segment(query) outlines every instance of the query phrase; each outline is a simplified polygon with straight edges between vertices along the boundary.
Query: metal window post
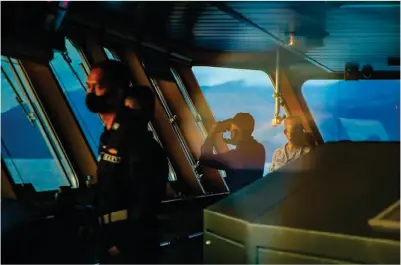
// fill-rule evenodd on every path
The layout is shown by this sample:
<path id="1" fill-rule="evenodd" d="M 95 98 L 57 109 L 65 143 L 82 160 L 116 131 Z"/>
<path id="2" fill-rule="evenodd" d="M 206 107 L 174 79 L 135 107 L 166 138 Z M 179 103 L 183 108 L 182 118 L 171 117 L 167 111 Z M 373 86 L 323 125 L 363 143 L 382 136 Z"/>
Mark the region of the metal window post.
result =
<path id="1" fill-rule="evenodd" d="M 29 91 L 24 87 L 24 80 L 28 85 L 29 82 L 24 75 L 23 70 L 19 67 L 18 71 L 14 64 L 19 64 L 16 60 L 13 61 L 7 57 L 6 60 L 10 67 L 11 72 L 24 96 L 27 100 L 27 104 L 32 114 L 39 118 L 35 120 L 39 130 L 42 135 L 44 140 L 48 147 L 50 152 L 54 158 L 58 163 L 67 180 L 72 187 L 75 188 L 79 185 L 77 180 L 76 175 L 70 163 L 65 155 L 65 152 L 58 138 L 55 133 L 53 126 L 49 122 L 46 114 L 43 110 L 43 107 L 39 101 L 37 100 L 36 96 L 31 87 L 29 87 Z M 30 97 L 29 92 L 33 93 Z M 21 77 L 19 73 L 23 74 Z M 39 113 L 39 116 L 36 114 Z"/>
<path id="2" fill-rule="evenodd" d="M 202 174 L 197 171 L 199 171 L 199 167 L 196 162 L 192 155 L 189 151 L 189 149 L 185 141 L 177 124 L 176 125 L 176 121 L 178 117 L 172 113 L 155 79 L 149 78 L 151 84 L 164 109 L 176 135 L 178 140 L 180 143 L 184 153 L 188 161 L 191 165 L 191 167 L 199 185 L 203 193 L 205 194 L 205 191 L 201 182 L 202 177 L 203 175 Z M 144 64 L 142 62 L 142 66 L 146 69 Z"/>
<path id="3" fill-rule="evenodd" d="M 285 117 L 285 115 L 281 116 L 280 115 L 280 107 L 283 103 L 280 86 L 280 49 L 277 49 L 276 54 L 276 68 L 275 87 L 275 91 L 273 95 L 273 98 L 275 98 L 275 111 L 274 116 L 272 122 L 272 124 L 274 127 L 280 124 Z"/>
<path id="4" fill-rule="evenodd" d="M 191 113 L 194 118 L 203 140 L 205 140 L 208 134 L 204 126 L 201 115 L 198 112 L 181 79 L 179 75 L 176 70 L 172 67 L 170 67 L 170 71 L 171 71 L 175 79 L 177 86 L 183 97 Z M 226 189 L 229 190 L 229 188 L 225 181 L 226 173 L 224 170 L 218 170 L 223 182 Z M 198 160 L 196 163 L 196 168 L 200 170 L 201 170 L 201 166 Z M 215 148 L 213 148 L 214 153 L 217 153 Z"/>

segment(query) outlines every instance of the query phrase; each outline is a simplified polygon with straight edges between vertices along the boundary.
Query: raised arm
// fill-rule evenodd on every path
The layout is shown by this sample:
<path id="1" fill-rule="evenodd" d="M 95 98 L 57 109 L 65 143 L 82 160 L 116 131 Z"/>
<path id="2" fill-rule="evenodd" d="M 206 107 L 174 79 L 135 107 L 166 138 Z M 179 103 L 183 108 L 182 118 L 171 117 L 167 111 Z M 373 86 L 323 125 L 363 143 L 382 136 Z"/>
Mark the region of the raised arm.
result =
<path id="1" fill-rule="evenodd" d="M 241 160 L 236 151 L 232 150 L 225 153 L 215 154 L 213 153 L 213 149 L 215 145 L 219 140 L 223 143 L 222 133 L 218 131 L 217 125 L 214 125 L 205 141 L 204 145 L 202 146 L 201 155 L 199 160 L 202 165 L 218 169 L 226 170 L 229 169 L 236 169 L 241 168 Z"/>

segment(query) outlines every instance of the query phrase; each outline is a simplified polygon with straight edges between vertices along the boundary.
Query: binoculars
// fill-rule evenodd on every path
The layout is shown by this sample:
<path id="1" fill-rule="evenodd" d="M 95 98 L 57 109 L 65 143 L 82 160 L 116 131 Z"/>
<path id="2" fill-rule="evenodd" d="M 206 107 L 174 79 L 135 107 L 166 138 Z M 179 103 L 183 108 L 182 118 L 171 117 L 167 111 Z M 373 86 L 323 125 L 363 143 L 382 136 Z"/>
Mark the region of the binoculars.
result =
<path id="1" fill-rule="evenodd" d="M 232 123 L 232 119 L 230 119 L 232 118 L 221 121 L 217 122 L 217 126 L 216 130 L 219 132 L 224 132 L 230 130 L 231 125 Z"/>

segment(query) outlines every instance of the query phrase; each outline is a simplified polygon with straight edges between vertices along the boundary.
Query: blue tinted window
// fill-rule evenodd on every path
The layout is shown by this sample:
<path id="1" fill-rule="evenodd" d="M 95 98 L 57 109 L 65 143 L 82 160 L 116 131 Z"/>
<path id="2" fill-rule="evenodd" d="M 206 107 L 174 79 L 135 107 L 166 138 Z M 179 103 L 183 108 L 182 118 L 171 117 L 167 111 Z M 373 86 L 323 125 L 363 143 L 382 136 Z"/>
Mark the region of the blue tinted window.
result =
<path id="1" fill-rule="evenodd" d="M 103 125 L 99 116 L 90 112 L 87 108 L 85 102 L 85 92 L 86 74 L 84 69 L 85 63 L 77 50 L 67 38 L 66 43 L 66 47 L 68 55 L 71 59 L 71 65 L 64 59 L 61 53 L 55 53 L 53 59 L 50 63 L 52 69 L 75 115 L 94 154 L 98 154 L 98 145 L 101 134 L 103 130 Z"/>
<path id="2" fill-rule="evenodd" d="M 342 140 L 361 141 L 400 141 L 400 80 L 361 80 L 357 81 L 331 80 L 310 80 L 303 85 L 302 90 L 305 99 L 319 129 L 324 141 L 338 141 Z"/>
<path id="3" fill-rule="evenodd" d="M 1 96 L 1 155 L 10 173 L 15 184 L 24 184 L 31 183 L 37 191 L 57 190 L 59 186 L 69 186 L 71 182 L 75 188 L 76 182 L 75 176 L 64 154 L 61 146 L 57 144 L 58 140 L 55 135 L 45 115 L 33 93 L 25 75 L 17 60 L 2 57 Z M 12 62 L 15 68 L 10 67 Z"/>
<path id="4" fill-rule="evenodd" d="M 104 47 L 104 50 L 108 59 L 113 60 L 118 60 L 118 59 L 108 48 Z"/>
<path id="5" fill-rule="evenodd" d="M 279 147 L 285 143 L 282 125 L 275 127 L 272 126 L 272 121 L 274 114 L 274 107 L 275 101 L 272 95 L 274 91 L 273 85 L 268 75 L 262 71 L 225 68 L 211 67 L 192 67 L 193 72 L 205 97 L 207 102 L 217 121 L 223 120 L 232 117 L 239 112 L 248 112 L 255 118 L 255 129 L 253 135 L 255 139 L 265 146 L 266 154 L 266 161 L 264 174 L 267 174 L 275 149 Z"/>

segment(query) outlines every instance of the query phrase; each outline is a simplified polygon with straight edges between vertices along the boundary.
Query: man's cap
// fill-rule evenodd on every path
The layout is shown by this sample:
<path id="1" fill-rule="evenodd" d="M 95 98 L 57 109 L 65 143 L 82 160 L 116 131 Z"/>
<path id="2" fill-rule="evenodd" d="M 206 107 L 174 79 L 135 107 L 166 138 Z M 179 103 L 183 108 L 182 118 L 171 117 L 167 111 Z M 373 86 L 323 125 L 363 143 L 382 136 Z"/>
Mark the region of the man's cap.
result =
<path id="1" fill-rule="evenodd" d="M 240 128 L 245 131 L 247 131 L 251 133 L 254 131 L 255 121 L 251 114 L 247 113 L 238 113 L 232 118 L 232 122 Z"/>

